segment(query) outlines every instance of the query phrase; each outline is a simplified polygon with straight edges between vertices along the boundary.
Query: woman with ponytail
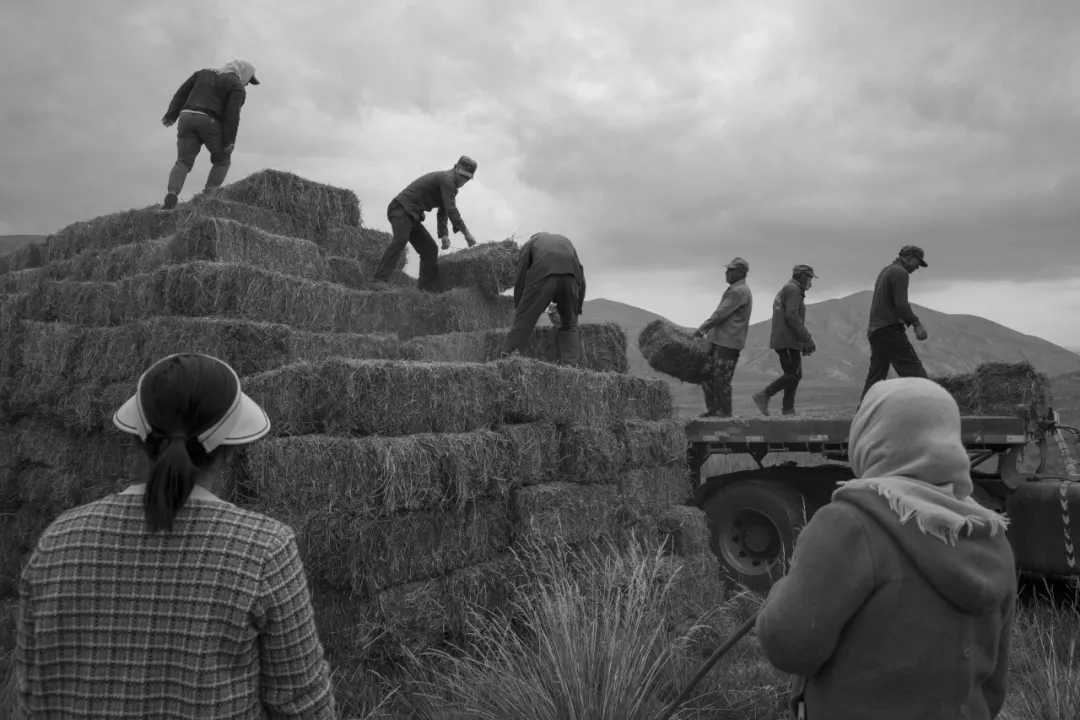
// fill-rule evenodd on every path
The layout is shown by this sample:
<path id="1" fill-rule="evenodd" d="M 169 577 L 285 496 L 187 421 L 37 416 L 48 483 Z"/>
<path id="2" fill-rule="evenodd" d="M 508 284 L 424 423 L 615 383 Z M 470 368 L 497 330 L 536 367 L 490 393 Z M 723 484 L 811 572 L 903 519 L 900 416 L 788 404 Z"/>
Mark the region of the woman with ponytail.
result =
<path id="1" fill-rule="evenodd" d="M 316 718 L 336 718 L 328 668 L 316 630 L 310 596 L 293 531 L 280 522 L 222 501 L 214 491 L 237 446 L 257 441 L 269 433 L 270 423 L 262 409 L 241 390 L 238 376 L 227 363 L 207 355 L 187 353 L 162 358 L 140 377 L 136 392 L 112 417 L 117 428 L 134 436 L 148 458 L 144 478 L 124 491 L 64 513 L 42 535 L 22 575 L 15 661 L 17 707 L 23 717 Z"/>

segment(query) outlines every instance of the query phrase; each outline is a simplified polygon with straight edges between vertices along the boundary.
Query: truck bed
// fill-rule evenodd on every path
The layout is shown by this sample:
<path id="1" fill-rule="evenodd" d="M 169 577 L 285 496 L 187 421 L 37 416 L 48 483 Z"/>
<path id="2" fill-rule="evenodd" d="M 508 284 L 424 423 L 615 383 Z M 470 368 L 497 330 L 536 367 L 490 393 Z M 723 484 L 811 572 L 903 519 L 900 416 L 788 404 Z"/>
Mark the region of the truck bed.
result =
<path id="1" fill-rule="evenodd" d="M 829 417 L 795 416 L 773 416 L 718 418 L 701 418 L 688 421 L 686 429 L 689 443 L 729 446 L 730 450 L 750 452 L 749 448 L 772 451 L 817 451 L 846 449 L 852 419 L 851 415 Z M 1026 420 L 1020 417 L 996 416 L 962 416 L 962 442 L 971 449 L 989 449 L 1022 444 L 1026 441 Z"/>

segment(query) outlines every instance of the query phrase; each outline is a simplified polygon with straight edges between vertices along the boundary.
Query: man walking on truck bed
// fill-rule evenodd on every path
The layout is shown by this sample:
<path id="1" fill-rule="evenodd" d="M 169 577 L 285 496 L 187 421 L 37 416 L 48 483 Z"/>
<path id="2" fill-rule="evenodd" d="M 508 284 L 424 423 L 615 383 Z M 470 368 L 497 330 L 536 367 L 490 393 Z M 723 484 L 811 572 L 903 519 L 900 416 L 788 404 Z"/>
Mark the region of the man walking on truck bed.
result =
<path id="1" fill-rule="evenodd" d="M 255 76 L 255 66 L 246 60 L 234 59 L 218 69 L 205 69 L 194 72 L 176 92 L 162 120 L 164 127 L 170 127 L 179 120 L 177 131 L 177 159 L 170 173 L 163 208 L 170 211 L 176 207 L 179 194 L 202 146 L 209 151 L 212 165 L 204 190 L 209 190 L 222 186 L 231 164 L 231 155 L 235 146 L 241 109 L 246 99 L 246 85 L 260 85 Z"/>
<path id="2" fill-rule="evenodd" d="M 745 281 L 749 268 L 749 262 L 737 256 L 725 266 L 726 270 L 725 278 L 729 285 L 715 311 L 694 333 L 695 338 L 707 337 L 710 342 L 708 365 L 709 378 L 702 384 L 706 407 L 702 417 L 730 417 L 732 413 L 731 383 L 741 351 L 745 346 L 752 306 L 752 294 Z"/>
<path id="3" fill-rule="evenodd" d="M 880 272 L 876 282 L 869 316 L 868 335 L 871 352 L 870 365 L 862 394 L 863 398 L 872 385 L 887 378 L 890 364 L 899 377 L 927 377 L 927 372 L 906 334 L 906 326 L 912 326 L 919 341 L 928 339 L 928 333 L 912 310 L 908 298 L 909 276 L 919 268 L 928 266 L 924 258 L 924 251 L 916 246 L 908 245 L 901 248 L 897 258 Z"/>
<path id="4" fill-rule="evenodd" d="M 769 416 L 768 404 L 771 397 L 783 390 L 782 415 L 794 415 L 794 404 L 797 388 L 802 376 L 802 357 L 813 353 L 816 348 L 813 340 L 805 325 L 805 294 L 817 276 L 809 265 L 796 265 L 793 269 L 791 279 L 783 286 L 774 299 L 771 326 L 770 346 L 778 355 L 783 375 L 752 398 L 763 415 Z"/>
<path id="5" fill-rule="evenodd" d="M 578 318 L 582 313 L 586 287 L 584 271 L 575 248 L 571 241 L 563 235 L 540 232 L 530 237 L 520 250 L 514 296 L 516 312 L 512 327 L 506 336 L 501 351 L 502 356 L 508 355 L 525 347 L 538 320 L 551 302 L 556 306 L 560 322 L 556 335 L 560 364 L 579 365 L 581 346 Z"/>
<path id="6" fill-rule="evenodd" d="M 455 233 L 462 232 L 469 247 L 475 245 L 476 241 L 462 219 L 456 205 L 457 191 L 473 177 L 477 169 L 477 162 L 466 156 L 461 156 L 452 169 L 428 173 L 414 180 L 391 201 L 386 213 L 392 227 L 393 239 L 386 249 L 374 276 L 376 283 L 384 283 L 389 279 L 406 244 L 411 244 L 421 258 L 417 286 L 420 291 L 437 292 L 439 288 L 437 263 L 439 248 L 423 224 L 426 212 L 438 207 L 437 230 L 444 250 L 449 249 L 450 243 L 447 222 L 448 217 Z"/>

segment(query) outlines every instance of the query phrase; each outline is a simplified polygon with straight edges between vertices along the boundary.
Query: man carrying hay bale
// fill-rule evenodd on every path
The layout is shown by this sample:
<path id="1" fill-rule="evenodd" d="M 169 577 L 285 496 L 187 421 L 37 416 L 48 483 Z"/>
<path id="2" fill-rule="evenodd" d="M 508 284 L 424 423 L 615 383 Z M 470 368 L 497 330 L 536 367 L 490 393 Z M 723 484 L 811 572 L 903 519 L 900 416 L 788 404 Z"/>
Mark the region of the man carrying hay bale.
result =
<path id="1" fill-rule="evenodd" d="M 741 351 L 745 346 L 752 309 L 752 294 L 745 281 L 749 268 L 748 262 L 737 256 L 725 266 L 726 270 L 725 278 L 729 285 L 715 311 L 698 329 L 693 335 L 698 338 L 706 337 L 710 343 L 708 362 L 708 377 L 702 384 L 707 410 L 701 417 L 730 417 L 732 413 L 731 383 Z"/>
<path id="2" fill-rule="evenodd" d="M 395 197 L 388 206 L 387 215 L 392 227 L 393 239 L 386 249 L 374 276 L 376 283 L 387 283 L 406 244 L 411 244 L 420 257 L 418 290 L 430 292 L 438 292 L 438 260 L 439 248 L 423 224 L 426 212 L 438 207 L 437 230 L 444 250 L 449 249 L 450 243 L 447 222 L 448 217 L 455 233 L 463 233 L 469 248 L 477 243 L 465 224 L 457 208 L 455 199 L 459 189 L 473 177 L 477 169 L 477 161 L 462 155 L 452 169 L 428 173 L 416 179 Z"/>
<path id="3" fill-rule="evenodd" d="M 782 415 L 794 415 L 794 404 L 797 388 L 802 377 L 802 356 L 812 354 L 816 348 L 812 338 L 805 325 L 805 295 L 812 285 L 812 279 L 818 278 L 809 265 L 796 265 L 793 269 L 792 278 L 781 289 L 774 300 L 771 330 L 770 346 L 778 355 L 783 375 L 760 392 L 753 395 L 753 400 L 763 414 L 768 416 L 769 398 L 783 390 Z"/>
<path id="4" fill-rule="evenodd" d="M 254 65 L 243 59 L 234 59 L 218 69 L 204 69 L 195 72 L 176 92 L 161 123 L 166 127 L 170 127 L 179 120 L 177 131 L 177 159 L 169 175 L 167 191 L 163 206 L 167 211 L 176 208 L 179 194 L 202 146 L 208 148 L 212 165 L 204 190 L 211 190 L 223 184 L 231 164 L 231 154 L 235 145 L 241 109 L 246 99 L 246 86 L 261 84 L 256 78 Z"/>
<path id="5" fill-rule="evenodd" d="M 578 318 L 582 313 L 586 287 L 584 271 L 572 241 L 562 235 L 540 232 L 530 237 L 520 250 L 514 296 L 516 312 L 512 326 L 504 340 L 500 355 L 506 356 L 525 347 L 538 320 L 550 303 L 555 303 L 561 321 L 556 336 L 560 364 L 579 365 L 581 353 L 581 344 Z"/>
<path id="6" fill-rule="evenodd" d="M 908 299 L 909 277 L 919 268 L 928 266 L 924 258 L 924 251 L 916 246 L 908 245 L 901 248 L 897 258 L 880 272 L 876 282 L 871 305 L 868 327 L 868 337 L 871 350 L 870 366 L 862 394 L 863 398 L 872 385 L 887 378 L 890 366 L 894 369 L 899 377 L 916 377 L 927 378 L 927 373 L 918 355 L 906 334 L 906 326 L 913 326 L 917 340 L 924 341 L 928 338 L 928 333 L 912 310 Z"/>

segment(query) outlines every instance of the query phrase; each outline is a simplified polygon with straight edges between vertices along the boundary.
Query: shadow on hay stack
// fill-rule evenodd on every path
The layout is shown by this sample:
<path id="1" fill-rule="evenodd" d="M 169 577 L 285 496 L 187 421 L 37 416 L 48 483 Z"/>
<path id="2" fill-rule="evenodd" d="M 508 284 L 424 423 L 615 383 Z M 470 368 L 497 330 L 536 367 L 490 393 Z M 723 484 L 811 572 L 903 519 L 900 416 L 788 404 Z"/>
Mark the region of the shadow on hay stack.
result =
<path id="1" fill-rule="evenodd" d="M 694 338 L 693 334 L 663 319 L 657 319 L 647 324 L 640 333 L 638 339 L 639 348 L 652 369 L 688 383 L 699 384 L 708 379 L 707 368 L 709 345 L 707 340 Z"/>
<path id="2" fill-rule="evenodd" d="M 367 697 L 405 656 L 459 636 L 471 602 L 493 611 L 506 607 L 516 590 L 510 550 L 521 543 L 558 538 L 574 544 L 634 527 L 671 539 L 676 561 L 707 583 L 716 581 L 715 559 L 707 552 L 701 511 L 679 506 L 687 490 L 684 469 L 685 434 L 666 383 L 627 375 L 626 334 L 616 325 L 583 325 L 584 369 L 556 366 L 552 328 L 537 328 L 524 357 L 493 361 L 513 313 L 512 301 L 495 292 L 512 282 L 513 241 L 465 251 L 447 263 L 447 278 L 458 285 L 437 296 L 416 292 L 405 275 L 396 289 L 369 292 L 363 279 L 390 236 L 360 227 L 360 210 L 353 193 L 267 170 L 164 214 L 156 209 L 132 210 L 64 228 L 34 249 L 0 257 L 0 410 L 0 543 L 8 551 L 0 561 L 0 609 L 9 608 L 20 566 L 43 528 L 62 511 L 126 487 L 142 465 L 127 438 L 111 430 L 108 417 L 152 361 L 176 351 L 206 352 L 228 359 L 273 420 L 273 436 L 246 449 L 231 468 L 221 493 L 227 499 L 286 521 L 297 533 L 341 704 L 348 715 L 363 712 Z"/>

